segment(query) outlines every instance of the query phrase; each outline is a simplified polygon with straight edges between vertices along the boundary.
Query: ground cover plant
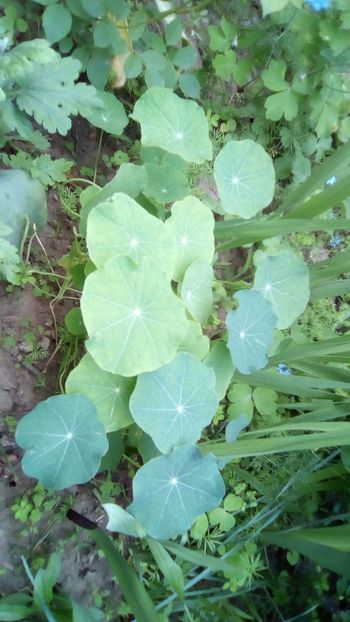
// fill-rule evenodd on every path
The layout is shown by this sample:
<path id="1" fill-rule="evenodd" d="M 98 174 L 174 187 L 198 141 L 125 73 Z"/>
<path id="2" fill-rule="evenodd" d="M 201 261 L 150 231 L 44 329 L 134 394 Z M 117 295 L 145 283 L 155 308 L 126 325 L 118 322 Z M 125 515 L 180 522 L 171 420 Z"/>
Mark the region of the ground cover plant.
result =
<path id="1" fill-rule="evenodd" d="M 224 4 L 223 15 L 187 5 L 91 2 L 32 2 L 37 20 L 37 36 L 25 41 L 18 31 L 31 33 L 33 26 L 25 6 L 4 2 L 2 55 L 3 122 L 0 224 L 0 270 L 9 296 L 29 284 L 53 312 L 57 344 L 51 355 L 62 358 L 55 390 L 17 420 L 15 438 L 24 474 L 40 486 L 32 496 L 15 500 L 14 511 L 34 534 L 43 515 L 49 518 L 64 499 L 65 520 L 84 530 L 110 566 L 122 596 L 83 605 L 54 587 L 59 579 L 59 554 L 55 551 L 34 577 L 25 555 L 22 562 L 32 587 L 28 593 L 5 595 L 0 602 L 0 620 L 186 620 L 348 620 L 346 597 L 349 591 L 349 342 L 349 244 L 350 148 L 347 135 L 347 6 L 342 2 L 267 1 Z M 45 135 L 36 128 L 65 136 L 77 112 L 101 131 L 93 170 L 76 174 L 75 160 L 55 157 Z M 70 246 L 54 268 L 39 237 L 47 222 L 46 188 L 54 187 L 71 230 Z M 93 517 L 74 506 L 70 492 L 84 486 L 98 501 Z M 59 328 L 54 304 L 74 299 Z M 108 133 L 119 148 L 107 155 Z M 321 55 L 316 69 L 309 67 L 312 52 Z M 186 32 L 194 24 L 198 30 L 199 44 Z M 338 25 L 345 37 L 342 46 L 333 34 Z M 34 244 L 45 254 L 35 262 Z M 301 583 L 306 590 L 296 602 Z"/>

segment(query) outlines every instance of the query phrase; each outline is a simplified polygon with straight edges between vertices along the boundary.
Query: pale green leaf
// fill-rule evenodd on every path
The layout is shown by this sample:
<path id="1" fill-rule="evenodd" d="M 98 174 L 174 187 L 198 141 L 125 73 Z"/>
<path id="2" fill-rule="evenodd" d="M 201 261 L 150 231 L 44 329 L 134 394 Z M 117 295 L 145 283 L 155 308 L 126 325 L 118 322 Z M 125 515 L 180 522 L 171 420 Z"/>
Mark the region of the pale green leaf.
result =
<path id="1" fill-rule="evenodd" d="M 148 534 L 157 539 L 168 539 L 184 533 L 191 527 L 196 517 L 204 512 L 209 511 L 219 505 L 225 492 L 225 487 L 214 457 L 210 454 L 204 458 L 197 447 L 185 446 L 174 450 L 171 454 L 152 459 L 138 470 L 133 482 L 133 503 L 129 506 L 129 510 L 143 526 Z"/>
<path id="2" fill-rule="evenodd" d="M 264 17 L 274 12 L 282 10 L 287 4 L 288 4 L 289 0 L 260 0 L 263 10 L 263 15 Z"/>
<path id="3" fill-rule="evenodd" d="M 222 400 L 225 396 L 234 371 L 232 360 L 232 358 L 228 349 L 223 341 L 214 341 L 209 352 L 203 362 L 214 371 L 216 378 L 216 390 L 219 400 Z"/>
<path id="4" fill-rule="evenodd" d="M 78 393 L 84 395 L 89 398 L 96 408 L 98 417 L 105 427 L 107 433 L 123 428 L 133 422 L 129 409 L 129 399 L 134 387 L 135 382 L 133 378 L 127 378 L 106 372 L 97 365 L 90 354 L 86 354 L 80 361 L 77 366 L 70 373 L 66 382 L 66 393 Z"/>
<path id="5" fill-rule="evenodd" d="M 251 217 L 271 203 L 274 194 L 275 176 L 273 165 L 271 158 L 260 145 L 250 140 L 241 141 L 229 141 L 221 150 L 215 160 L 214 167 L 214 175 L 223 209 L 230 214 L 234 214 L 246 219 Z"/>
<path id="6" fill-rule="evenodd" d="M 101 368 L 120 375 L 133 376 L 146 371 L 152 371 L 172 360 L 187 330 L 187 321 L 182 303 L 172 291 L 170 283 L 166 278 L 159 264 L 147 257 L 138 266 L 128 257 L 114 257 L 107 262 L 104 267 L 90 274 L 86 279 L 81 300 L 81 306 L 85 325 L 90 338 L 86 342 L 87 349 Z"/>
<path id="7" fill-rule="evenodd" d="M 218 400 L 215 390 L 215 374 L 194 355 L 186 353 L 178 353 L 172 361 L 156 371 L 139 375 L 135 389 L 130 400 L 130 410 L 135 421 L 153 440 L 157 447 L 164 453 L 169 453 L 174 447 L 186 444 L 193 444 L 199 440 L 202 431 L 211 421 L 218 407 Z"/>
<path id="8" fill-rule="evenodd" d="M 196 102 L 182 99 L 173 93 L 170 89 L 159 87 L 151 87 L 137 100 L 132 117 L 141 124 L 141 143 L 145 146 L 156 146 L 178 155 L 188 162 L 201 163 L 212 158 L 212 147 L 209 137 L 208 123 L 203 110 Z"/>
<path id="9" fill-rule="evenodd" d="M 259 263 L 255 274 L 254 287 L 265 299 L 269 301 L 277 317 L 277 328 L 282 329 L 289 327 L 294 321 L 305 309 L 310 296 L 309 277 L 309 271 L 304 261 L 289 251 L 283 250 L 273 256 L 269 256 Z"/>
<path id="10" fill-rule="evenodd" d="M 41 484 L 47 488 L 57 490 L 89 481 L 97 472 L 103 455 L 107 452 L 108 442 L 103 425 L 98 421 L 95 407 L 89 399 L 80 395 L 58 395 L 39 403 L 31 412 L 22 418 L 17 427 L 16 434 L 16 440 L 19 446 L 26 450 L 21 464 L 26 475 L 37 478 Z"/>
<path id="11" fill-rule="evenodd" d="M 97 267 L 101 267 L 112 257 L 127 255 L 138 263 L 145 257 L 151 257 L 158 263 L 160 267 L 170 278 L 174 270 L 176 255 L 176 245 L 174 236 L 161 220 L 151 215 L 135 201 L 127 195 L 122 193 L 115 193 L 110 200 L 95 207 L 91 212 L 87 221 L 87 243 L 90 258 Z"/>
<path id="12" fill-rule="evenodd" d="M 249 374 L 264 367 L 267 363 L 267 353 L 272 343 L 277 319 L 271 305 L 258 291 L 248 290 L 236 292 L 235 297 L 239 303 L 238 309 L 228 313 L 226 322 L 229 336 L 228 345 L 232 357 L 233 363 L 242 374 Z"/>
<path id="13" fill-rule="evenodd" d="M 202 359 L 208 354 L 210 345 L 209 338 L 205 335 L 203 335 L 201 327 L 197 322 L 188 319 L 187 327 L 187 331 L 185 336 L 178 348 L 178 352 L 188 352 L 195 355 L 200 359 Z"/>
<path id="14" fill-rule="evenodd" d="M 80 201 L 82 205 L 80 227 L 80 231 L 83 236 L 86 236 L 86 225 L 88 216 L 91 210 L 97 205 L 103 203 L 111 198 L 116 192 L 121 192 L 131 197 L 136 197 L 145 188 L 147 181 L 147 173 L 144 166 L 139 166 L 129 163 L 123 163 L 118 170 L 114 178 L 101 189 L 90 186 L 81 192 Z"/>
<path id="15" fill-rule="evenodd" d="M 106 527 L 109 531 L 121 533 L 132 537 L 139 538 L 145 537 L 146 533 L 142 527 L 132 515 L 121 507 L 113 503 L 106 503 L 102 505 L 108 516 L 108 522 Z"/>
<path id="16" fill-rule="evenodd" d="M 192 196 L 188 196 L 184 200 L 173 203 L 171 213 L 171 217 L 166 221 L 166 225 L 175 237 L 177 246 L 177 254 L 175 270 L 173 276 L 174 280 L 178 281 L 182 279 L 185 272 L 190 265 L 197 259 L 201 259 L 211 263 L 214 255 L 214 218 L 210 209 L 198 199 Z"/>
<path id="17" fill-rule="evenodd" d="M 211 265 L 207 262 L 203 260 L 195 260 L 187 269 L 184 276 L 181 288 L 181 297 L 185 307 L 189 311 L 193 318 L 201 324 L 205 324 L 208 320 L 212 308 L 213 302 L 212 284 L 213 280 L 213 270 Z"/>

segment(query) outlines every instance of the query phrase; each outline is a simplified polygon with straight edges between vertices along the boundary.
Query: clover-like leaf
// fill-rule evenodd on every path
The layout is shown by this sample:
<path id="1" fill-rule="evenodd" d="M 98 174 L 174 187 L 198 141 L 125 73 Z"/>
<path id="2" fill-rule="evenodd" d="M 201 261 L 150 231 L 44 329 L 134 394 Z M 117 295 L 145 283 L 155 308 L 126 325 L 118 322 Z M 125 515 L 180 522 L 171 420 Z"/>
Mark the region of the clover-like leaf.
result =
<path id="1" fill-rule="evenodd" d="M 102 456 L 107 452 L 108 442 L 104 427 L 98 420 L 95 407 L 89 399 L 81 395 L 58 395 L 39 403 L 32 411 L 22 418 L 17 427 L 16 434 L 16 441 L 25 451 L 22 463 L 23 470 L 28 476 L 37 478 L 41 484 L 47 488 L 57 490 L 89 481 L 98 471 Z"/>
<path id="2" fill-rule="evenodd" d="M 210 209 L 196 197 L 188 196 L 184 200 L 173 203 L 171 213 L 171 217 L 166 221 L 166 225 L 170 230 L 176 239 L 177 249 L 176 264 L 173 278 L 177 281 L 181 280 L 188 267 L 197 259 L 201 259 L 211 263 L 214 255 L 214 218 Z"/>
<path id="3" fill-rule="evenodd" d="M 251 290 L 244 290 L 236 293 L 235 296 L 239 303 L 238 309 L 228 313 L 226 322 L 229 336 L 228 345 L 232 357 L 233 363 L 241 373 L 248 374 L 263 368 L 267 362 L 267 352 L 272 343 L 277 320 L 276 316 L 271 305 L 259 292 Z"/>
<path id="4" fill-rule="evenodd" d="M 176 254 L 176 241 L 170 230 L 166 227 L 162 221 L 150 214 L 128 195 L 121 193 L 116 193 L 105 203 L 96 206 L 89 215 L 87 223 L 87 242 L 90 258 L 97 267 L 101 267 L 112 257 L 126 255 L 138 263 L 146 256 L 153 258 L 171 278 L 174 269 Z"/>
<path id="5" fill-rule="evenodd" d="M 260 145 L 251 140 L 242 140 L 240 141 L 229 141 L 221 150 L 215 159 L 214 168 L 214 175 L 222 205 L 226 213 L 237 215 L 245 219 L 251 218 L 271 202 L 274 194 L 275 174 L 272 159 Z"/>
<path id="6" fill-rule="evenodd" d="M 142 372 L 154 370 L 170 361 L 174 356 L 187 331 L 187 321 L 182 303 L 173 292 L 169 281 L 157 263 L 148 257 L 137 265 L 127 257 L 112 257 L 103 267 L 90 274 L 85 281 L 81 302 L 83 318 L 89 337 L 86 346 L 98 365 L 106 371 L 126 376 L 135 376 Z"/>
<path id="7" fill-rule="evenodd" d="M 212 147 L 209 135 L 208 123 L 203 110 L 196 102 L 180 98 L 167 88 L 155 86 L 148 89 L 137 101 L 132 117 L 141 124 L 141 142 L 143 146 L 155 146 L 180 156 L 188 162 L 201 163 L 212 158 Z"/>
<path id="8" fill-rule="evenodd" d="M 66 382 L 66 393 L 78 393 L 86 396 L 92 401 L 96 408 L 99 420 L 103 423 L 107 432 L 116 431 L 132 423 L 132 419 L 129 408 L 129 399 L 135 384 L 135 380 L 107 372 L 100 368 L 95 362 L 90 354 L 86 354 L 80 361 L 77 366 L 70 373 Z"/>
<path id="9" fill-rule="evenodd" d="M 299 97 L 291 88 L 287 88 L 286 90 L 276 93 L 267 97 L 264 105 L 266 109 L 266 118 L 276 121 L 280 120 L 284 116 L 287 121 L 290 121 L 296 117 L 299 109 Z"/>
<path id="10" fill-rule="evenodd" d="M 185 273 L 181 289 L 181 297 L 186 308 L 191 314 L 193 318 L 202 324 L 206 323 L 209 317 L 212 308 L 213 302 L 212 284 L 213 278 L 213 271 L 212 267 L 208 262 L 201 260 L 197 260 L 188 267 Z"/>
<path id="11" fill-rule="evenodd" d="M 211 510 L 219 505 L 225 493 L 225 485 L 219 472 L 216 460 L 213 455 L 203 456 L 197 447 L 185 446 L 176 449 L 170 454 L 152 459 L 139 469 L 133 481 L 133 502 L 128 509 L 140 523 L 149 535 L 158 539 L 168 539 L 183 533 L 191 527 L 196 517 L 203 513 Z"/>
<path id="12" fill-rule="evenodd" d="M 170 363 L 153 372 L 142 374 L 138 377 L 135 389 L 130 400 L 130 410 L 135 421 L 146 433 L 150 435 L 156 445 L 163 453 L 167 453 L 177 446 L 187 444 L 193 444 L 200 438 L 203 428 L 210 423 L 218 407 L 218 400 L 215 390 L 215 374 L 194 355 L 187 353 L 178 353 Z"/>
<path id="13" fill-rule="evenodd" d="M 265 299 L 269 301 L 277 317 L 277 328 L 282 329 L 289 327 L 294 321 L 305 309 L 309 299 L 310 294 L 309 281 L 309 272 L 307 267 L 303 260 L 290 251 L 282 250 L 275 255 L 267 257 L 258 264 L 255 276 L 254 287 Z"/>

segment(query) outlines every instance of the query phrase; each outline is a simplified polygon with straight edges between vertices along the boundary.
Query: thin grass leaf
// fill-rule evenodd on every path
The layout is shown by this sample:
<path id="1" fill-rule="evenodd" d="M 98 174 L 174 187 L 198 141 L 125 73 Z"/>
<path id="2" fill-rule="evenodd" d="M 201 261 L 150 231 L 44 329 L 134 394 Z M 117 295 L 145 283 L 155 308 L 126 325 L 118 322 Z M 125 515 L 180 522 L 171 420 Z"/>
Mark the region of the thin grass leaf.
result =
<path id="1" fill-rule="evenodd" d="M 340 204 L 350 196 L 350 175 L 348 175 L 332 186 L 327 188 L 305 202 L 289 208 L 288 211 L 283 214 L 283 218 L 303 218 L 307 219 L 314 218 L 327 211 L 335 206 Z"/>
<path id="2" fill-rule="evenodd" d="M 108 563 L 114 574 L 125 599 L 138 622 L 160 622 L 160 619 L 153 603 L 140 580 L 130 566 L 116 548 L 111 539 L 96 527 L 89 532 L 91 536 L 102 550 Z"/>
<path id="3" fill-rule="evenodd" d="M 218 240 L 228 240 L 218 245 L 217 250 L 219 251 L 244 245 L 264 240 L 276 236 L 296 232 L 345 230 L 350 230 L 350 220 L 344 219 L 333 219 L 329 220 L 317 219 L 308 220 L 300 218 L 293 218 L 283 219 L 275 216 L 272 218 L 260 219 L 252 219 L 250 222 L 233 220 L 221 221 L 215 223 L 215 238 Z"/>
<path id="4" fill-rule="evenodd" d="M 322 187 L 337 171 L 341 167 L 345 164 L 350 161 L 350 143 L 346 143 L 346 144 L 336 149 L 332 155 L 326 158 L 323 163 L 315 168 L 310 176 L 291 193 L 286 198 L 283 202 L 281 208 L 284 211 L 301 202 L 312 193 Z"/>
<path id="5" fill-rule="evenodd" d="M 346 550 L 338 550 L 319 542 L 311 541 L 307 534 L 308 530 L 297 530 L 286 532 L 266 532 L 261 534 L 260 538 L 263 543 L 275 545 L 291 550 L 296 551 L 311 559 L 317 564 L 341 575 L 350 580 L 350 553 Z M 317 530 L 309 530 L 313 532 Z M 335 527 L 330 529 L 336 529 Z"/>
<path id="6" fill-rule="evenodd" d="M 293 451 L 316 450 L 326 447 L 339 446 L 346 446 L 350 445 L 350 434 L 346 437 L 342 431 L 334 430 L 333 426 L 333 431 L 309 434 L 297 435 L 278 438 L 271 438 L 251 440 L 239 440 L 234 443 L 219 442 L 215 443 L 205 443 L 201 444 L 201 449 L 203 454 L 212 453 L 218 458 L 228 458 L 232 459 L 279 453 L 283 453 Z"/>
<path id="7" fill-rule="evenodd" d="M 339 279 L 335 281 L 330 281 L 315 286 L 313 285 L 310 286 L 310 300 L 313 300 L 325 298 L 333 298 L 337 296 L 341 296 L 346 294 L 350 292 L 350 279 L 346 279 L 340 280 Z"/>

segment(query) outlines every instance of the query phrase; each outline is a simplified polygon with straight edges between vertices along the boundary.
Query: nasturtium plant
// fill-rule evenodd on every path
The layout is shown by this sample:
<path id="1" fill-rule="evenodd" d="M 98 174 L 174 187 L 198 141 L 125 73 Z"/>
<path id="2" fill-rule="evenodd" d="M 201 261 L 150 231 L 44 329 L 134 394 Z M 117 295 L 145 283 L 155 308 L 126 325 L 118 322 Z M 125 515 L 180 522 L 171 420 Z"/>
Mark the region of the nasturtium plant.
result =
<path id="1" fill-rule="evenodd" d="M 81 218 L 80 223 L 80 232 L 85 238 L 87 231 L 87 220 L 90 213 L 93 208 L 111 199 L 115 193 L 123 193 L 133 198 L 140 194 L 147 184 L 147 173 L 144 166 L 139 166 L 129 163 L 123 163 L 112 180 L 106 184 L 102 189 L 95 186 L 90 186 L 82 191 L 80 198 L 82 208 L 80 214 Z"/>
<path id="2" fill-rule="evenodd" d="M 154 198 L 161 203 L 168 203 L 176 200 L 180 200 L 187 196 L 189 192 L 189 188 L 187 178 L 183 169 L 176 168 L 167 162 L 163 162 L 160 164 L 150 163 L 146 164 L 146 168 L 148 177 L 148 183 L 144 193 L 147 196 Z"/>
<path id="3" fill-rule="evenodd" d="M 214 371 L 216 379 L 216 390 L 219 400 L 222 400 L 225 396 L 233 375 L 234 369 L 230 352 L 225 343 L 220 340 L 216 340 L 212 345 L 203 362 L 211 369 Z"/>
<path id="4" fill-rule="evenodd" d="M 108 522 L 106 527 L 109 531 L 122 533 L 122 534 L 137 538 L 142 538 L 146 536 L 146 533 L 144 529 L 132 515 L 121 507 L 113 503 L 106 503 L 101 505 L 105 510 L 108 516 Z"/>
<path id="5" fill-rule="evenodd" d="M 184 275 L 181 287 L 181 297 L 185 307 L 196 321 L 202 324 L 206 323 L 210 315 L 213 303 L 212 283 L 213 279 L 213 268 L 209 263 L 203 260 L 196 260 L 188 267 Z"/>
<path id="6" fill-rule="evenodd" d="M 87 350 L 102 369 L 120 375 L 133 376 L 146 371 L 152 371 L 170 361 L 174 356 L 187 331 L 187 321 L 182 301 L 173 293 L 170 283 L 162 269 L 156 261 L 145 256 L 138 265 L 127 256 L 110 258 L 103 267 L 90 274 L 86 279 L 81 300 L 83 318 L 89 337 L 86 343 Z"/>
<path id="7" fill-rule="evenodd" d="M 150 214 L 134 200 L 125 194 L 121 193 L 115 193 L 108 202 L 100 204 L 93 209 L 87 221 L 87 243 L 90 257 L 97 267 L 102 267 L 110 257 L 125 255 L 131 257 L 136 263 L 140 262 L 144 256 L 153 258 L 170 278 L 174 270 L 176 255 L 176 241 L 170 230 L 164 224 L 161 220 Z"/>
<path id="8" fill-rule="evenodd" d="M 200 164 L 212 158 L 212 146 L 209 136 L 208 123 L 203 110 L 196 102 L 182 99 L 169 89 L 162 87 L 151 87 L 136 102 L 132 118 L 139 122 L 141 126 L 141 142 L 143 146 L 159 147 L 179 156 L 187 161 Z"/>
<path id="9" fill-rule="evenodd" d="M 192 320 L 188 320 L 187 325 L 187 331 L 184 338 L 181 342 L 178 348 L 178 352 L 182 351 L 194 354 L 200 359 L 204 359 L 209 351 L 210 344 L 208 336 L 203 334 L 201 327 L 198 323 Z"/>
<path id="10" fill-rule="evenodd" d="M 133 481 L 133 501 L 128 510 L 137 520 L 151 537 L 162 539 L 172 538 L 183 533 L 191 527 L 196 517 L 204 512 L 210 511 L 219 505 L 225 493 L 225 485 L 218 469 L 217 462 L 214 456 L 210 454 L 204 457 L 198 447 L 188 446 L 175 448 L 172 453 L 152 459 L 139 469 Z"/>
<path id="11" fill-rule="evenodd" d="M 202 202 L 194 196 L 189 196 L 184 199 L 173 204 L 171 211 L 171 217 L 166 221 L 166 225 L 169 229 L 176 239 L 177 252 L 176 255 L 176 263 L 173 278 L 176 282 L 182 280 L 186 271 L 193 262 L 198 259 L 211 263 L 214 255 L 214 218 L 210 209 Z"/>
<path id="12" fill-rule="evenodd" d="M 194 355 L 186 353 L 178 353 L 171 362 L 155 371 L 142 374 L 138 376 L 135 389 L 130 400 L 130 410 L 135 421 L 153 440 L 157 447 L 164 453 L 168 453 L 177 446 L 196 443 L 199 439 L 202 431 L 211 421 L 218 407 L 218 400 L 215 390 L 215 374 Z"/>
<path id="13" fill-rule="evenodd" d="M 260 292 L 252 290 L 243 290 L 235 293 L 235 298 L 239 304 L 238 309 L 229 312 L 227 316 L 226 322 L 228 330 L 228 346 L 232 357 L 233 363 L 241 373 L 248 374 L 265 367 L 267 363 L 267 352 L 272 344 L 274 332 L 276 327 L 277 318 L 269 301 L 265 300 Z"/>
<path id="14" fill-rule="evenodd" d="M 260 145 L 251 140 L 235 141 L 231 140 L 223 147 L 217 156 L 214 163 L 214 175 L 223 209 L 226 213 L 236 215 L 246 219 L 250 218 L 270 204 L 274 194 L 275 176 L 272 159 Z"/>
<path id="15" fill-rule="evenodd" d="M 86 397 L 82 395 L 61 395 L 52 397 L 45 401 L 41 402 L 19 422 L 16 432 L 16 441 L 25 451 L 22 463 L 23 470 L 28 476 L 37 478 L 41 484 L 47 488 L 57 490 L 89 481 L 98 471 L 102 456 L 107 452 L 108 444 L 106 433 L 104 427 L 98 420 L 96 409 L 93 403 Z"/>
<path id="16" fill-rule="evenodd" d="M 260 293 L 271 305 L 277 317 L 277 328 L 282 329 L 289 327 L 294 321 L 305 309 L 310 296 L 309 277 L 309 271 L 304 261 L 293 253 L 287 250 L 282 250 L 275 255 L 268 256 L 258 263 L 255 275 L 254 285 L 254 289 Z"/>
<path id="17" fill-rule="evenodd" d="M 66 382 L 66 391 L 68 394 L 77 393 L 84 395 L 95 405 L 98 417 L 105 427 L 107 433 L 123 428 L 132 423 L 132 419 L 129 408 L 129 399 L 135 384 L 135 379 L 121 376 L 107 372 L 97 365 L 90 354 L 85 354 L 76 367 L 70 373 Z"/>

